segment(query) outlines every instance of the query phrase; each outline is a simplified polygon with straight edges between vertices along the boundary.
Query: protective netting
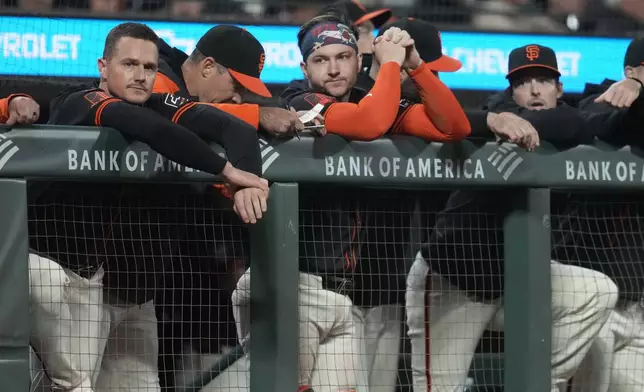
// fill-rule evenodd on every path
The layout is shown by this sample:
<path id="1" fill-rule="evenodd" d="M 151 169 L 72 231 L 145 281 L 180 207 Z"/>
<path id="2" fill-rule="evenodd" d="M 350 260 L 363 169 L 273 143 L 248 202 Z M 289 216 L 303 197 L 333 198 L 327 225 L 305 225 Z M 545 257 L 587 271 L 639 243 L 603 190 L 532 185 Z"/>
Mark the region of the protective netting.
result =
<path id="1" fill-rule="evenodd" d="M 447 390 L 488 391 L 502 390 L 503 372 L 502 220 L 509 204 L 497 192 L 412 191 L 300 186 L 300 383 L 318 391 L 350 389 L 377 391 Z M 248 372 L 236 331 L 248 331 L 250 325 L 235 325 L 235 308 L 245 300 L 232 292 L 249 294 L 249 280 L 242 278 L 249 261 L 247 232 L 230 211 L 230 202 L 208 186 L 176 185 L 136 185 L 61 183 L 53 184 L 34 182 L 30 190 L 31 282 L 34 330 L 41 338 L 31 342 L 50 375 L 53 346 L 72 357 L 88 351 L 91 331 L 107 324 L 91 306 L 107 314 L 109 333 L 99 372 L 105 390 L 115 390 L 120 382 L 149 383 L 159 377 L 162 386 L 194 390 L 248 390 Z M 639 359 L 644 343 L 641 252 L 644 248 L 640 224 L 642 204 L 636 197 L 626 196 L 552 192 L 553 260 L 551 270 L 553 305 L 553 382 L 564 386 L 572 376 L 575 391 L 607 384 L 627 386 L 642 385 Z M 55 305 L 56 294 L 69 305 L 69 316 L 78 326 L 57 327 L 51 316 L 64 311 Z M 94 284 L 99 265 L 103 268 L 105 290 L 97 290 Z M 61 271 L 50 259 L 75 272 Z"/>
<path id="2" fill-rule="evenodd" d="M 644 383 L 640 369 L 644 365 L 644 245 L 643 228 L 644 206 L 638 194 L 583 194 L 579 193 L 569 194 L 557 193 L 552 196 L 553 228 L 553 257 L 558 260 L 602 272 L 615 282 L 619 291 L 619 298 L 606 323 L 593 343 L 577 374 L 572 381 L 573 391 L 585 391 L 610 384 L 610 390 L 640 389 Z"/>
<path id="3" fill-rule="evenodd" d="M 54 184 L 34 183 L 30 190 L 29 224 L 31 253 L 32 325 L 38 338 L 31 341 L 49 374 L 60 387 L 81 380 L 89 373 L 101 390 L 116 390 L 124 385 L 151 388 L 161 380 L 162 386 L 189 385 L 203 378 L 215 363 L 236 347 L 237 341 L 230 300 L 230 295 L 238 278 L 248 263 L 247 236 L 231 209 L 231 203 L 210 186 L 58 183 Z"/>

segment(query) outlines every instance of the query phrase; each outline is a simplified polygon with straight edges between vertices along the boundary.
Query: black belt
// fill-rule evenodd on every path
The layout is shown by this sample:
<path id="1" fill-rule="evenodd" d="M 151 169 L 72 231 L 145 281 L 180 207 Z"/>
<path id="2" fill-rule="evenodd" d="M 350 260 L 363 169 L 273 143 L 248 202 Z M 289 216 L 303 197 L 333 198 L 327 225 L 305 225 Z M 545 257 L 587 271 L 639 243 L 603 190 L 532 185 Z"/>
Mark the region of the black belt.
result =
<path id="1" fill-rule="evenodd" d="M 332 276 L 322 276 L 322 285 L 324 289 L 335 292 L 339 294 L 346 295 L 350 293 L 354 290 L 354 282 L 350 279 Z"/>

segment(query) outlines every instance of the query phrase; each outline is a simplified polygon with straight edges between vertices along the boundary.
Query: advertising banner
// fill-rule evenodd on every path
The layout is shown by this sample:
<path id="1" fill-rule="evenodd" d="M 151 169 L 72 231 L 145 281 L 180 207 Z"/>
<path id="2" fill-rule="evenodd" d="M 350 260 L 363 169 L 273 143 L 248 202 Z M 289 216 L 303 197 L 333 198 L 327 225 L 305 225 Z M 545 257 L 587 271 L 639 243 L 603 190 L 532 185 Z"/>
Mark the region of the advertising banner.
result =
<path id="1" fill-rule="evenodd" d="M 559 36 L 466 32 L 446 32 L 441 33 L 445 53 L 462 61 L 464 66 L 458 73 L 442 73 L 441 78 L 450 88 L 473 90 L 501 90 L 508 86 L 504 76 L 507 70 L 507 57 L 513 48 L 532 43 L 536 43 L 552 47 L 557 53 L 565 92 L 581 92 L 586 82 L 598 83 L 605 77 L 621 79 L 624 53 L 630 40 L 622 38 Z M 18 76 L 97 77 L 96 60 L 101 56 L 105 37 L 111 28 L 123 21 L 115 20 L 0 16 L 0 74 Z M 296 42 L 297 26 L 270 25 L 240 25 L 257 37 L 266 50 L 266 60 L 262 78 L 268 84 L 285 84 L 294 79 L 302 78 L 300 67 L 301 56 Z M 190 53 L 195 47 L 197 40 L 214 24 L 180 22 L 146 21 L 170 45 Z"/>

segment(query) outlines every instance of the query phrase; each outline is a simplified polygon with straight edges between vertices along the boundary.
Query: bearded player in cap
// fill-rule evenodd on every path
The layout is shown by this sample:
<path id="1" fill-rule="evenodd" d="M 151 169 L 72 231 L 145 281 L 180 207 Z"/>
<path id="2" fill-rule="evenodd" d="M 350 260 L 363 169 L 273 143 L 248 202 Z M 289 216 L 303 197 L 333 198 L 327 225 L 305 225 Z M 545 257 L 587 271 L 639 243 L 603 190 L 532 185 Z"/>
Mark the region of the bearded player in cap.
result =
<path id="1" fill-rule="evenodd" d="M 256 129 L 260 129 L 278 135 L 301 131 L 303 127 L 296 114 L 277 99 L 273 99 L 271 93 L 260 78 L 265 62 L 265 52 L 260 42 L 247 30 L 231 25 L 218 25 L 207 31 L 198 41 L 195 49 L 189 56 L 177 48 L 172 48 L 164 40 L 159 40 L 159 52 L 160 58 L 158 75 L 153 88 L 154 93 L 168 93 L 188 98 L 197 97 L 201 102 L 210 103 L 217 108 L 246 121 Z"/>
<path id="2" fill-rule="evenodd" d="M 406 303 L 407 320 L 412 347 L 412 362 L 414 391 L 462 391 L 475 350 L 485 329 L 503 330 L 504 250 L 502 240 L 503 216 L 508 212 L 505 197 L 496 191 L 458 191 L 452 193 L 444 210 L 437 215 L 435 227 L 428 241 L 417 255 L 408 277 Z M 563 392 L 602 328 L 617 300 L 617 288 L 612 280 L 602 273 L 577 266 L 566 265 L 551 261 L 552 310 L 551 391 Z M 577 110 L 559 101 L 563 91 L 555 53 L 549 48 L 537 44 L 514 49 L 509 57 L 508 76 L 510 88 L 489 101 L 490 111 L 511 111 L 529 121 L 561 119 L 561 127 L 539 134 L 541 138 L 563 146 L 570 146 L 592 141 L 595 119 L 590 120 Z"/>
<path id="3" fill-rule="evenodd" d="M 470 128 L 461 107 L 452 93 L 439 81 L 434 89 L 435 99 L 444 101 L 437 112 L 421 105 L 411 105 L 407 100 L 401 100 L 401 73 L 418 75 L 418 80 L 436 79 L 431 73 L 430 67 L 424 65 L 414 48 L 414 41 L 407 32 L 396 27 L 388 29 L 387 38 L 374 43 L 374 52 L 378 65 L 378 72 L 374 80 L 359 74 L 362 55 L 358 53 L 355 29 L 344 24 L 344 15 L 329 14 L 317 17 L 303 26 L 298 35 L 298 42 L 303 56 L 302 69 L 308 81 L 308 88 L 304 89 L 298 82 L 291 84 L 283 95 L 289 104 L 299 111 L 318 108 L 327 132 L 337 134 L 352 140 L 373 140 L 388 134 L 408 134 L 422 137 L 426 140 L 441 141 L 460 140 L 469 134 Z M 449 126 L 442 129 L 436 127 L 433 122 L 435 115 L 438 120 L 449 118 Z M 447 112 L 446 116 L 438 115 L 442 111 Z"/>
<path id="4" fill-rule="evenodd" d="M 413 199 L 400 204 L 401 210 L 392 215 L 368 214 L 371 223 L 364 226 L 365 237 L 370 240 L 363 242 L 360 259 L 356 266 L 356 286 L 351 295 L 357 322 L 361 323 L 365 344 L 365 362 L 369 375 L 369 390 L 387 392 L 395 389 L 400 343 L 406 277 L 413 259 L 408 229 L 412 225 L 409 207 L 415 204 Z M 408 50 L 400 78 L 410 80 L 420 93 L 417 99 L 402 98 L 399 104 L 399 114 L 394 126 L 395 130 L 430 141 L 446 141 L 458 140 L 466 135 L 461 131 L 469 129 L 466 116 L 454 95 L 437 77 L 437 72 L 454 72 L 461 68 L 460 61 L 442 54 L 439 32 L 436 28 L 423 21 L 404 19 L 384 27 L 376 42 L 393 40 L 396 34 L 403 31 L 407 32 L 413 40 L 413 44 Z M 368 93 L 373 87 L 380 71 L 380 62 L 375 58 L 367 72 L 360 72 L 353 90 Z M 378 211 L 385 207 L 378 205 L 380 198 L 369 197 L 362 202 L 366 211 Z M 391 228 L 383 239 L 382 226 Z M 398 255 L 403 257 L 376 257 L 381 254 Z M 391 235 L 398 239 L 395 244 L 390 241 Z"/>
<path id="5" fill-rule="evenodd" d="M 300 328 L 299 383 L 302 390 L 309 388 L 325 391 L 364 389 L 367 384 L 361 353 L 361 332 L 354 322 L 353 304 L 349 296 L 355 288 L 354 272 L 360 257 L 361 240 L 365 236 L 359 224 L 364 221 L 364 215 L 353 202 L 329 190 L 312 198 L 303 197 L 300 219 L 301 240 L 300 261 Z M 406 48 L 391 41 L 380 43 L 375 49 L 383 64 L 382 70 L 371 92 L 353 92 L 360 67 L 360 56 L 357 45 L 355 29 L 336 16 L 317 17 L 303 26 L 298 37 L 304 60 L 302 67 L 312 90 L 291 89 L 285 100 L 298 110 L 310 110 L 320 104 L 327 130 L 351 139 L 372 140 L 386 133 L 397 115 L 400 96 L 400 65 L 404 62 Z M 239 281 L 233 297 L 234 310 L 240 340 L 247 351 L 250 340 L 248 311 L 249 303 L 250 272 L 246 273 Z M 323 244 L 305 239 L 325 238 Z"/>

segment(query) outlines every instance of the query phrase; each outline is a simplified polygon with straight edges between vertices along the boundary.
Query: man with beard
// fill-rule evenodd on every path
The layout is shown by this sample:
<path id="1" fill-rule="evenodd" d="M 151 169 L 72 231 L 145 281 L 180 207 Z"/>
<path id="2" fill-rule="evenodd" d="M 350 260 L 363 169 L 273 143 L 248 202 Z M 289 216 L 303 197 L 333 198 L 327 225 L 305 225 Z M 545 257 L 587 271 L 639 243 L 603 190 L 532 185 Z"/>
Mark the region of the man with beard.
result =
<path id="1" fill-rule="evenodd" d="M 359 75 L 361 55 L 358 51 L 355 37 L 356 31 L 344 24 L 340 16 L 331 14 L 317 17 L 303 25 L 298 35 L 298 43 L 303 54 L 302 69 L 310 85 L 305 89 L 298 83 L 291 85 L 283 95 L 289 104 L 298 110 L 314 110 L 322 116 L 326 131 L 340 135 L 351 140 L 374 140 L 386 134 L 414 134 L 414 129 L 422 128 L 426 140 L 460 140 L 469 134 L 469 124 L 453 94 L 446 87 L 436 92 L 436 97 L 445 101 L 446 110 L 455 125 L 445 133 L 435 127 L 431 118 L 435 113 L 427 110 L 421 105 L 411 105 L 406 101 L 401 101 L 400 76 L 402 72 L 424 78 L 431 73 L 430 67 L 425 67 L 418 56 L 407 59 L 407 48 L 413 48 L 414 42 L 406 31 L 392 26 L 387 39 L 376 43 L 374 55 L 379 66 L 375 82 L 368 81 L 366 89 Z M 410 61 L 414 61 L 417 68 L 412 68 Z M 452 59 L 454 64 L 459 63 Z"/>

